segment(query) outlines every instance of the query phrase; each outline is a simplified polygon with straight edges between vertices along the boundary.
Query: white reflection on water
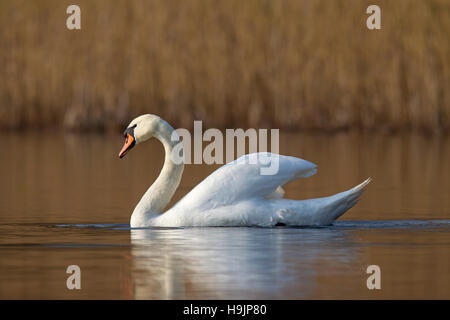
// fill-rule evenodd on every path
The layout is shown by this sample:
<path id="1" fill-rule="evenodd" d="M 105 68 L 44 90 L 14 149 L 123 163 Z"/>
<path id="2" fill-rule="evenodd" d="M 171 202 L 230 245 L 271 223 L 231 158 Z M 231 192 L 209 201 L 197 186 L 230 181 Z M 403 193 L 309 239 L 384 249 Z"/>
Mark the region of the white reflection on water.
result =
<path id="1" fill-rule="evenodd" d="M 309 296 L 316 287 L 317 267 L 332 264 L 335 269 L 348 267 L 355 260 L 356 250 L 346 235 L 346 231 L 330 229 L 299 229 L 289 228 L 267 229 L 243 228 L 186 228 L 182 229 L 131 229 L 132 253 L 133 262 L 132 273 L 135 290 L 135 298 L 146 299 L 221 298 L 225 299 L 278 298 L 300 298 Z"/>

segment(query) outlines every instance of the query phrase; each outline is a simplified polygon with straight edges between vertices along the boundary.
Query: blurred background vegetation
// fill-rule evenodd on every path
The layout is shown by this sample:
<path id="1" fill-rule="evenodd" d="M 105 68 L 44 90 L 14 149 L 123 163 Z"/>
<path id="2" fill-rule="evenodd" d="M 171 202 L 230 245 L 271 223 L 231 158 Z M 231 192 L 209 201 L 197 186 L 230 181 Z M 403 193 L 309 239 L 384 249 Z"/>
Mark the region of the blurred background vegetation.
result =
<path id="1" fill-rule="evenodd" d="M 177 127 L 191 128 L 194 120 L 203 120 L 206 127 L 273 127 L 287 129 L 317 129 L 321 130 L 364 129 L 385 131 L 412 130 L 439 133 L 450 132 L 450 0 L 403 0 L 379 1 L 351 0 L 191 0 L 181 1 L 109 0 L 81 1 L 42 0 L 36 1 L 14 0 L 0 0 L 0 129 L 63 128 L 71 130 L 115 130 L 123 127 L 134 117 L 143 113 L 156 113 Z M 66 28 L 66 7 L 74 3 L 81 7 L 81 31 L 71 31 Z M 371 31 L 366 28 L 366 7 L 377 3 L 381 8 L 382 29 Z"/>

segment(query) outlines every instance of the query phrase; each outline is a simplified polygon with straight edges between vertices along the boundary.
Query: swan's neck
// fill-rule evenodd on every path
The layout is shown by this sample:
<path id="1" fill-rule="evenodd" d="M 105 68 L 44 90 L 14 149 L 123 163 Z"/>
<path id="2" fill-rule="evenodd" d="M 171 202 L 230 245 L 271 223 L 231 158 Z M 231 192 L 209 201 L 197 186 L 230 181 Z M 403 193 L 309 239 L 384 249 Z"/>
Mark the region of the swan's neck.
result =
<path id="1" fill-rule="evenodd" d="M 163 145 L 165 150 L 165 159 L 163 168 L 155 182 L 152 184 L 143 196 L 133 212 L 131 219 L 131 225 L 139 226 L 143 224 L 147 221 L 158 216 L 164 209 L 170 201 L 180 182 L 184 167 L 183 163 L 177 164 L 172 161 L 172 152 L 178 141 L 172 141 L 171 136 L 176 134 L 175 130 L 167 123 L 162 118 L 154 135 Z"/>

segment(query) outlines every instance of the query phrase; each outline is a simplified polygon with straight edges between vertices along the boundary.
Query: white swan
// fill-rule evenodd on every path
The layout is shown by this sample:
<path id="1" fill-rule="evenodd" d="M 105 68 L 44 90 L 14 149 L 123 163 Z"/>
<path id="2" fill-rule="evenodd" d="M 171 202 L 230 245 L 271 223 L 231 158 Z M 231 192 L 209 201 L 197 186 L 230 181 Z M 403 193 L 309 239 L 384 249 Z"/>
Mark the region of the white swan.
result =
<path id="1" fill-rule="evenodd" d="M 184 163 L 176 164 L 172 159 L 172 151 L 179 142 L 171 139 L 172 134 L 176 135 L 175 130 L 165 121 L 156 115 L 146 114 L 134 119 L 124 132 L 125 143 L 119 154 L 120 159 L 135 145 L 154 137 L 161 141 L 165 149 L 165 160 L 163 168 L 155 182 L 151 185 L 133 211 L 130 222 L 131 228 L 156 226 L 162 227 L 199 226 L 256 226 L 269 227 L 279 225 L 308 226 L 328 225 L 355 205 L 365 186 L 370 182 L 370 178 L 352 189 L 328 197 L 304 200 L 283 199 L 283 185 L 296 179 L 313 175 L 316 171 L 316 165 L 302 159 L 286 156 L 276 155 L 279 167 L 278 172 L 273 175 L 260 175 L 261 167 L 267 167 L 267 163 L 258 160 L 261 156 L 272 157 L 271 153 L 257 153 L 246 155 L 217 169 L 166 212 L 162 213 L 179 185 L 184 167 Z"/>

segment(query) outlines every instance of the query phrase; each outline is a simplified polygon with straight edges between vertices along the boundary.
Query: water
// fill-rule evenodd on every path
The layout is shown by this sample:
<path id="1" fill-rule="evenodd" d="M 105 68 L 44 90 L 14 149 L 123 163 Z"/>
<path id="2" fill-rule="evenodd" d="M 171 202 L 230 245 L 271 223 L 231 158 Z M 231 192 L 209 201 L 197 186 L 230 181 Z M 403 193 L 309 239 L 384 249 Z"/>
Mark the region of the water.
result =
<path id="1" fill-rule="evenodd" d="M 130 230 L 128 223 L 132 209 L 150 183 L 157 177 L 163 161 L 163 149 L 156 141 L 137 146 L 122 160 L 116 159 L 123 140 L 119 135 L 69 135 L 55 132 L 38 134 L 0 134 L 0 178 L 0 298 L 113 299 L 196 299 L 223 298 L 227 299 L 256 298 L 281 299 L 336 298 L 420 298 L 450 298 L 450 138 L 432 139 L 414 135 L 397 136 L 349 134 L 328 135 L 293 133 L 281 134 L 280 153 L 301 157 L 318 164 L 319 174 L 288 185 L 286 197 L 298 199 L 328 195 L 350 188 L 370 176 L 374 178 L 360 202 L 332 226 L 320 228 L 161 228 Z M 218 166 L 191 165 L 186 167 L 181 185 L 172 202 L 176 201 Z M 68 290 L 66 268 L 74 264 L 79 265 L 82 273 L 81 290 Z M 368 290 L 366 268 L 373 264 L 381 267 L 381 290 Z"/>

